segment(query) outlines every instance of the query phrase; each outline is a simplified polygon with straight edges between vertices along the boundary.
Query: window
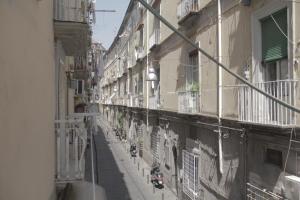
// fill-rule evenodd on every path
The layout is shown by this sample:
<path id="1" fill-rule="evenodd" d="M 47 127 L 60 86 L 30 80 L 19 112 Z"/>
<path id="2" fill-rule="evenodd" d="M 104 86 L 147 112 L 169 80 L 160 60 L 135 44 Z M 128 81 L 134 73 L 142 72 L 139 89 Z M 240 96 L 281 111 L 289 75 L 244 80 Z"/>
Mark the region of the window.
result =
<path id="1" fill-rule="evenodd" d="M 267 148 L 265 154 L 265 162 L 269 164 L 272 164 L 278 166 L 280 168 L 282 168 L 282 160 L 283 162 L 282 156 L 282 152 L 278 150 Z"/>
<path id="2" fill-rule="evenodd" d="M 263 62 L 270 62 L 276 60 L 283 59 L 287 57 L 287 38 L 283 34 L 287 35 L 287 9 L 283 9 L 261 20 L 262 40 L 262 56 Z M 282 29 L 283 33 L 281 31 Z"/>
<path id="3" fill-rule="evenodd" d="M 188 66 L 187 64 L 185 70 L 186 76 L 186 90 L 189 91 L 198 91 L 199 89 L 199 57 L 198 50 L 195 50 L 189 53 L 188 62 Z"/>
<path id="4" fill-rule="evenodd" d="M 150 94 L 151 96 L 158 95 L 159 95 L 159 91 L 160 75 L 160 69 L 158 68 L 155 69 L 155 73 L 157 76 L 157 81 L 151 81 L 150 84 Z"/>
<path id="5" fill-rule="evenodd" d="M 170 169 L 170 147 L 169 142 L 165 137 L 164 146 L 164 157 L 165 167 L 168 169 Z"/>
<path id="6" fill-rule="evenodd" d="M 75 80 L 77 81 L 76 85 L 75 94 L 78 95 L 83 95 L 84 93 L 84 80 Z"/>
<path id="7" fill-rule="evenodd" d="M 287 9 L 285 8 L 266 17 L 260 20 L 261 25 L 262 43 L 262 59 L 264 74 L 263 78 L 267 81 L 271 81 L 288 79 L 288 64 L 287 60 L 288 54 L 288 50 L 287 37 L 286 39 L 288 25 L 287 24 Z"/>
<path id="8" fill-rule="evenodd" d="M 143 74 L 141 73 L 139 73 L 138 82 L 138 94 L 142 94 L 143 92 Z"/>
<path id="9" fill-rule="evenodd" d="M 192 153 L 185 150 L 183 152 L 183 192 L 193 200 L 196 200 L 198 196 L 198 167 L 199 157 Z"/>
<path id="10" fill-rule="evenodd" d="M 153 158 L 159 160 L 159 150 L 160 136 L 158 131 L 158 126 L 154 126 L 151 134 L 151 151 L 152 149 Z"/>

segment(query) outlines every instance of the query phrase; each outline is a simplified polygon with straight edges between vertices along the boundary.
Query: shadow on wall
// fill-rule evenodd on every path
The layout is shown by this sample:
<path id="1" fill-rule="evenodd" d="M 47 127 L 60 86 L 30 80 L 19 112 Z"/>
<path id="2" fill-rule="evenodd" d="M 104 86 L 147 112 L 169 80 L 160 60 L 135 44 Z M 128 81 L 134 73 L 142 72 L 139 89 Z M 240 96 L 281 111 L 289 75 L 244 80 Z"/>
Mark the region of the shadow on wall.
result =
<path id="1" fill-rule="evenodd" d="M 127 188 L 123 178 L 123 173 L 121 173 L 115 160 L 110 147 L 104 136 L 103 130 L 99 127 L 99 134 L 95 135 L 94 139 L 94 143 L 97 148 L 94 150 L 97 152 L 96 156 L 97 156 L 94 162 L 95 166 L 95 182 L 104 189 L 107 199 L 108 200 L 126 200 L 131 199 Z M 92 181 L 91 171 L 91 160 L 90 149 L 88 148 L 86 152 L 86 169 L 85 174 L 86 180 L 90 182 Z M 95 164 L 97 163 L 102 163 L 99 165 Z"/>

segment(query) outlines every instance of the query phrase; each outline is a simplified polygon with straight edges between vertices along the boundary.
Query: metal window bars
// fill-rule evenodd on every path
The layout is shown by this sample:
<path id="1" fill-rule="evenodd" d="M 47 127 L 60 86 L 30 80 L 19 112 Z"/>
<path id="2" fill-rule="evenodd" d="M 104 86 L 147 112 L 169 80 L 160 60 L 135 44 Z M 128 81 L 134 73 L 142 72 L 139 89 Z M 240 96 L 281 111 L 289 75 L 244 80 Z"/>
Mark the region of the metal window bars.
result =
<path id="1" fill-rule="evenodd" d="M 186 151 L 188 150 L 183 150 L 183 191 L 190 199 L 195 200 L 198 198 L 198 189 L 199 185 L 198 178 L 198 173 L 199 157 L 193 153 Z"/>
<path id="2" fill-rule="evenodd" d="M 265 189 L 262 189 L 249 183 L 247 183 L 247 200 L 284 200 L 284 198 L 283 197 L 279 195 L 269 191 Z"/>

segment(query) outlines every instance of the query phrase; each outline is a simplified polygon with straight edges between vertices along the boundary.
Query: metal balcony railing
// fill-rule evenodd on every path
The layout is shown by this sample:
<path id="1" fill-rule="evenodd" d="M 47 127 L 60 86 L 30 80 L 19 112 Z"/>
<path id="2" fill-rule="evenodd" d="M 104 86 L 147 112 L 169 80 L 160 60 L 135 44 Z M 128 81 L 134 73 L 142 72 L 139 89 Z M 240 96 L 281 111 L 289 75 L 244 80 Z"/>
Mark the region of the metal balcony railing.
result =
<path id="1" fill-rule="evenodd" d="M 159 97 L 156 95 L 149 97 L 149 109 L 154 109 L 154 110 L 159 108 Z"/>
<path id="2" fill-rule="evenodd" d="M 243 85 L 238 89 L 239 120 L 242 121 L 254 123 L 276 125 L 282 126 L 293 125 L 295 124 L 295 113 L 289 109 L 280 105 L 274 101 L 253 90 L 247 86 Z M 280 80 L 276 81 L 273 81 L 257 83 L 254 83 L 255 86 L 279 99 L 292 105 L 296 104 L 295 103 L 296 93 L 296 87 L 297 81 L 293 80 Z"/>
<path id="3" fill-rule="evenodd" d="M 247 200 L 284 200 L 284 198 L 283 197 L 279 195 L 269 191 L 265 189 L 262 189 L 249 183 L 247 183 Z"/>
<path id="4" fill-rule="evenodd" d="M 154 29 L 153 33 L 150 35 L 149 42 L 149 49 L 150 49 L 159 44 L 160 40 L 160 29 Z"/>
<path id="5" fill-rule="evenodd" d="M 179 20 L 183 19 L 186 16 L 191 13 L 195 13 L 199 11 L 200 5 L 200 0 L 183 0 L 178 4 L 177 11 L 177 16 Z"/>
<path id="6" fill-rule="evenodd" d="M 56 178 L 58 182 L 69 182 L 79 180 L 84 180 L 84 172 L 85 160 L 84 156 L 86 148 L 87 142 L 87 133 L 83 119 L 79 119 L 57 120 L 55 122 L 56 144 L 56 155 L 57 153 L 56 160 Z"/>
<path id="7" fill-rule="evenodd" d="M 132 107 L 143 107 L 143 95 L 134 95 L 136 96 L 132 96 Z"/>
<path id="8" fill-rule="evenodd" d="M 199 103 L 200 105 L 199 98 L 200 100 L 198 91 L 185 91 L 183 92 L 178 92 L 178 112 L 189 113 L 198 113 L 199 111 Z"/>
<path id="9" fill-rule="evenodd" d="M 140 46 L 136 49 L 136 60 L 140 60 L 145 57 L 145 54 L 144 47 Z"/>
<path id="10" fill-rule="evenodd" d="M 60 21 L 78 22 L 82 22 L 87 23 L 89 20 L 91 4 L 90 0 L 79 1 L 77 0 L 54 0 L 54 19 Z"/>

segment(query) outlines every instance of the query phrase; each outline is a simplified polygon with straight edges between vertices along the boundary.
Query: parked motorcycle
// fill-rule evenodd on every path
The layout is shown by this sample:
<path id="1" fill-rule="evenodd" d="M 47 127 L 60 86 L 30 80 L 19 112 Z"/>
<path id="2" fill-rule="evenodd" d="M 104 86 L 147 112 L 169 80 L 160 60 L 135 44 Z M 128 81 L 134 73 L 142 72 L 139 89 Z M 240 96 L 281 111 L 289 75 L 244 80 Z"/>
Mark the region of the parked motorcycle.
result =
<path id="1" fill-rule="evenodd" d="M 154 166 L 153 164 L 151 171 L 150 170 L 151 177 L 151 181 L 153 185 L 157 188 L 162 189 L 164 187 L 163 174 L 160 170 L 159 165 L 155 164 Z"/>
<path id="2" fill-rule="evenodd" d="M 130 146 L 130 153 L 132 157 L 136 157 L 137 153 L 136 146 L 137 145 L 133 144 Z"/>

